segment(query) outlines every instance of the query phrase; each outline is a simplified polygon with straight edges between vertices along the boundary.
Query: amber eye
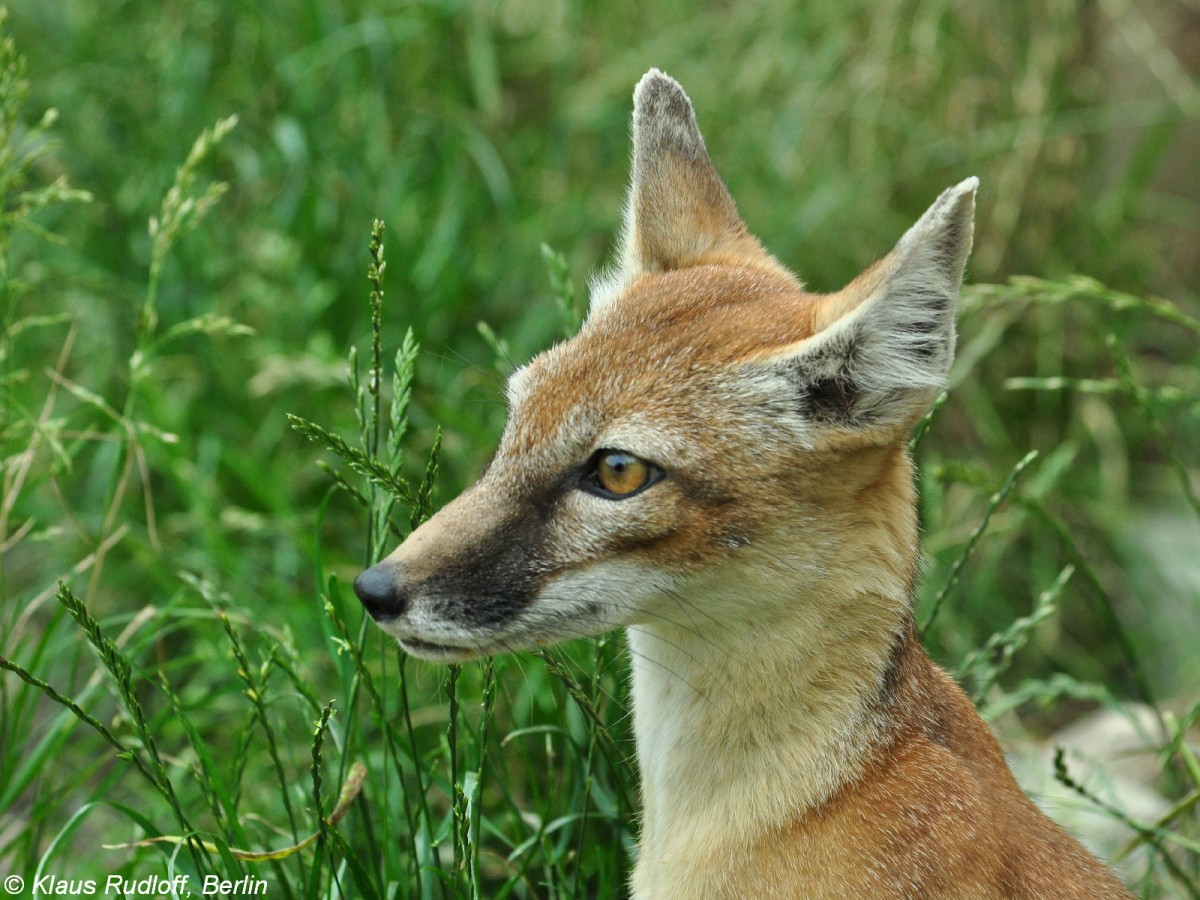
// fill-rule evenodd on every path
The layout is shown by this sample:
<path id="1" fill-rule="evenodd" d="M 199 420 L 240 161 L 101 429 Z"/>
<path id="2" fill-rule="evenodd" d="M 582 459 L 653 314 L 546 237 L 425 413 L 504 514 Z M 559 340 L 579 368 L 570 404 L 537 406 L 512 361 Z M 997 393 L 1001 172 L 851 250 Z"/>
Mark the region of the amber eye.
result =
<path id="1" fill-rule="evenodd" d="M 595 457 L 594 469 L 586 480 L 598 490 L 594 491 L 603 496 L 614 499 L 628 497 L 647 487 L 659 478 L 662 472 L 654 465 L 630 454 L 619 450 L 602 450 Z"/>

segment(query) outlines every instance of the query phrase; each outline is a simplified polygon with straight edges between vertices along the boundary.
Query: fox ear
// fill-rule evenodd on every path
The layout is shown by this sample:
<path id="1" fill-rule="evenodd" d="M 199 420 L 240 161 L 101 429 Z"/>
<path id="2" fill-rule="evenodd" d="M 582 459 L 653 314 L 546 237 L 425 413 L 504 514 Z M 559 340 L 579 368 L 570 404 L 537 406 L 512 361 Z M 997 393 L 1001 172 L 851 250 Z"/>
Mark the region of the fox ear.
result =
<path id="1" fill-rule="evenodd" d="M 644 273 L 678 269 L 708 263 L 779 266 L 747 230 L 728 191 L 710 160 L 689 99 L 677 81 L 655 68 L 643 75 L 634 92 L 632 176 L 624 218 L 619 260 L 615 268 L 592 287 L 592 309 L 614 298 L 625 284 Z"/>
<path id="2" fill-rule="evenodd" d="M 953 356 L 955 340 L 954 307 L 972 243 L 976 178 L 970 178 L 944 192 L 889 253 L 840 292 L 825 298 L 815 317 L 817 330 L 811 337 L 771 354 L 767 361 L 798 395 L 799 413 L 810 422 L 849 428 L 910 425 L 925 411 L 935 392 L 943 387 Z"/>

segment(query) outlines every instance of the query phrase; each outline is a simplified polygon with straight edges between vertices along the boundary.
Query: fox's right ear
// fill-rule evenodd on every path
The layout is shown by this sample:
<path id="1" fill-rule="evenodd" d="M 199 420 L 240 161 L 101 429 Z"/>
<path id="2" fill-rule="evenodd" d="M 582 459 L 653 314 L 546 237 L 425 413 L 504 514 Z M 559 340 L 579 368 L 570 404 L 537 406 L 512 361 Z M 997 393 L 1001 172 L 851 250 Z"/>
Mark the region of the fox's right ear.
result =
<path id="1" fill-rule="evenodd" d="M 782 268 L 747 230 L 728 191 L 710 160 L 689 99 L 677 81 L 655 68 L 643 75 L 634 92 L 632 176 L 624 218 L 619 260 L 615 268 L 591 286 L 593 311 L 616 297 L 624 286 L 641 274 L 684 268 L 704 264 L 765 265 L 782 272 Z"/>

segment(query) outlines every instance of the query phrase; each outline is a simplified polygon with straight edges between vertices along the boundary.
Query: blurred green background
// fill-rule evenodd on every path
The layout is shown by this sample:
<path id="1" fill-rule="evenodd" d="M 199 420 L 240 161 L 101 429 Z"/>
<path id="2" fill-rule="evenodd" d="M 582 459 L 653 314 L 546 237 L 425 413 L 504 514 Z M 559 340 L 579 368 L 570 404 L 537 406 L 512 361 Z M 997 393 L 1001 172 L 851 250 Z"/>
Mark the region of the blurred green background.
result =
<path id="1" fill-rule="evenodd" d="M 10 4 L 6 32 L 27 60 L 28 98 L 13 118 L 4 160 L 3 552 L 0 651 L 68 693 L 86 686 L 94 665 L 51 594 L 62 576 L 115 634 L 148 605 L 195 610 L 198 582 L 254 622 L 291 630 L 303 660 L 321 646 L 321 572 L 347 582 L 366 560 L 365 512 L 314 463 L 322 454 L 287 426 L 293 412 L 347 436 L 354 432 L 354 396 L 344 387 L 348 346 L 371 344 L 366 263 L 371 220 L 386 220 L 385 357 L 410 326 L 420 342 L 406 473 L 419 478 L 437 424 L 444 432 L 438 503 L 471 481 L 491 452 L 505 416 L 500 387 L 507 369 L 565 335 L 541 244 L 562 253 L 577 296 L 610 255 L 626 188 L 631 87 L 648 67 L 664 68 L 688 89 L 712 154 L 752 231 L 816 290 L 836 289 L 888 249 L 942 188 L 974 173 L 983 182 L 969 282 L 1002 284 L 1016 274 L 1055 282 L 965 294 L 954 388 L 920 448 L 929 566 L 923 611 L 953 573 L 955 581 L 927 643 L 950 666 L 1030 607 L 1068 562 L 1079 571 L 1006 684 L 1059 671 L 1186 716 L 1197 698 L 1200 578 L 1197 480 L 1200 452 L 1200 9 L 1194 0 L 1062 0 L 985 4 L 944 0 L 784 3 L 510 0 L 411 3 L 28 0 Z M 75 807 L 121 782 L 120 773 L 54 740 L 80 775 L 64 779 L 57 764 L 17 779 L 22 746 L 53 735 L 39 706 L 7 681 L 6 770 L 0 770 L 0 862 L 35 860 Z M 231 114 L 239 122 L 196 168 L 196 196 L 218 181 L 228 189 L 156 264 L 149 226 L 198 134 Z M 141 649 L 144 666 L 166 666 L 201 695 L 237 693 L 204 663 L 222 656 L 196 611 Z M 1004 503 L 977 545 L 970 541 L 990 496 L 1030 448 L 1038 450 L 1023 503 Z M 222 316 L 253 330 L 211 325 L 160 345 L 139 369 L 129 359 L 145 345 L 148 284 L 159 335 L 200 315 Z M 23 207 L 17 189 L 39 189 L 62 176 L 93 199 Z M 1089 705 L 1073 700 L 1029 710 L 1032 727 L 1050 729 Z M 314 685 L 337 681 L 331 664 L 312 661 Z M 48 131 L 34 127 L 48 107 L 59 112 Z M 504 344 L 500 354 L 477 323 L 485 322 Z M 1108 287 L 1066 281 L 1079 272 Z"/>
<path id="2" fill-rule="evenodd" d="M 679 5 L 518 0 L 472 3 L 63 3 L 13 5 L 10 30 L 29 60 L 30 117 L 55 106 L 57 147 L 37 177 L 65 174 L 96 201 L 49 210 L 38 221 L 65 240 L 61 247 L 29 239 L 14 244 L 15 268 L 38 286 L 26 312 L 67 311 L 80 324 L 69 367 L 77 382 L 119 399 L 149 265 L 148 221 L 199 130 L 232 113 L 241 120 L 206 170 L 230 190 L 208 221 L 170 254 L 157 301 L 164 326 L 211 311 L 254 327 L 255 337 L 183 344 L 159 363 L 150 393 L 159 425 L 182 438 L 175 447 L 150 450 L 190 464 L 187 484 L 155 473 L 166 566 L 206 571 L 235 557 L 264 600 L 291 595 L 308 573 L 302 548 L 312 533 L 306 512 L 323 487 L 309 448 L 287 430 L 284 410 L 335 423 L 345 419 L 342 383 L 346 346 L 366 335 L 365 244 L 371 218 L 387 220 L 390 299 L 384 342 L 393 345 L 410 324 L 425 348 L 419 383 L 421 424 L 447 427 L 444 493 L 451 494 L 481 465 L 501 418 L 488 351 L 474 325 L 487 320 L 521 361 L 559 335 L 539 244 L 563 251 L 579 287 L 608 257 L 625 190 L 630 87 L 652 64 L 671 72 L 689 89 L 713 154 L 753 231 L 816 289 L 835 289 L 884 252 L 941 188 L 973 173 L 982 178 L 977 244 L 969 280 L 1084 272 L 1118 288 L 1194 303 L 1200 264 L 1195 7 L 1185 3 L 1044 2 L 985 7 L 951 2 Z M 101 507 L 85 479 L 72 486 L 71 507 Z M 69 532 L 55 550 L 71 560 L 90 549 Z M 149 564 L 125 588 L 142 592 L 161 565 Z M 346 528 L 338 549 L 353 547 L 353 529 Z"/>

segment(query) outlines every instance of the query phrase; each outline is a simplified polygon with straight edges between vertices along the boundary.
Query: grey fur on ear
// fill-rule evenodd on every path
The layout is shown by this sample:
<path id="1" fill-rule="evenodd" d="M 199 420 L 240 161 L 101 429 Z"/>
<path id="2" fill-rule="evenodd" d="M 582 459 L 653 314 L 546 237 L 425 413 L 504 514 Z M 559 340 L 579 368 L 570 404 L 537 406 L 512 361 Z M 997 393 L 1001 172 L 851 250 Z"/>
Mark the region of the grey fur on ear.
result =
<path id="1" fill-rule="evenodd" d="M 936 391 L 943 387 L 953 358 L 955 340 L 954 307 L 972 242 L 976 178 L 969 178 L 942 194 L 887 255 L 838 294 L 829 297 L 816 334 L 771 356 L 770 361 L 799 393 L 799 412 L 809 421 L 846 427 L 869 427 L 911 423 L 924 412 Z"/>
<path id="2" fill-rule="evenodd" d="M 973 243 L 975 195 L 979 185 L 979 179 L 973 176 L 944 191 L 923 215 L 902 237 L 890 255 L 895 258 L 896 270 L 911 270 L 911 276 L 926 280 L 932 289 L 945 295 L 956 297 Z"/>
<path id="3" fill-rule="evenodd" d="M 698 253 L 728 236 L 739 237 L 746 234 L 734 202 L 709 157 L 690 100 L 678 82 L 654 68 L 639 81 L 634 93 L 632 177 L 622 269 L 638 272 L 675 269 L 690 264 Z"/>
<path id="4" fill-rule="evenodd" d="M 747 230 L 733 200 L 710 159 L 689 98 L 677 81 L 655 68 L 643 75 L 634 90 L 632 177 L 624 216 L 619 260 L 615 268 L 592 284 L 592 310 L 615 298 L 626 284 L 641 274 L 678 269 L 708 262 L 771 265 L 781 269 Z"/>
<path id="5" fill-rule="evenodd" d="M 673 155 L 686 160 L 704 163 L 712 169 L 703 138 L 699 130 L 692 104 L 682 87 L 675 79 L 653 67 L 638 81 L 633 94 L 634 182 L 645 179 L 645 173 L 666 156 Z M 733 203 L 726 192 L 723 199 Z"/>

